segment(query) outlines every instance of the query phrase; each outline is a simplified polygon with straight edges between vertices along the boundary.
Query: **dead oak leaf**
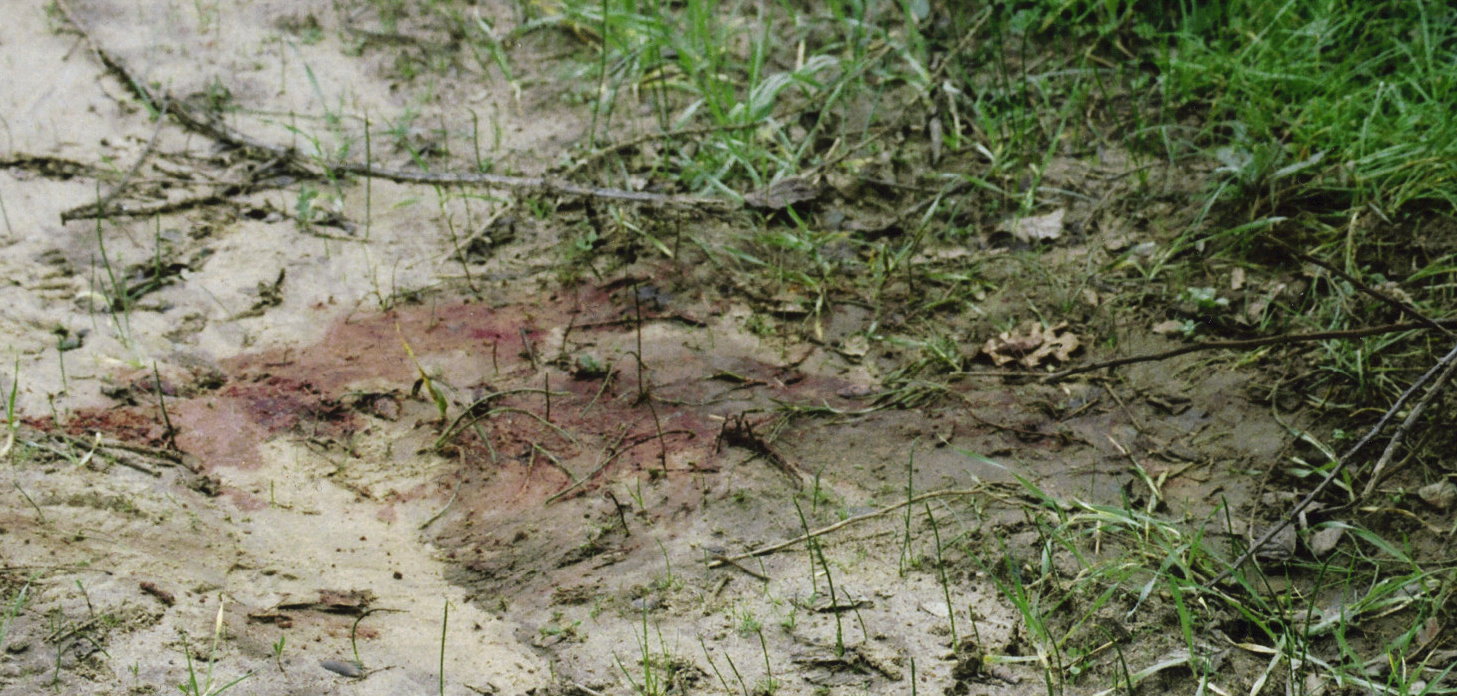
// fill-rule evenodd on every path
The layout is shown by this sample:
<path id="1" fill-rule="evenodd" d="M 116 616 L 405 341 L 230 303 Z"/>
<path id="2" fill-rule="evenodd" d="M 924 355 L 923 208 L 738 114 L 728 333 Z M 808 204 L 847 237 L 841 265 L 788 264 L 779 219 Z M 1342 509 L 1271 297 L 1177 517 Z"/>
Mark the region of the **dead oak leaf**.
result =
<path id="1" fill-rule="evenodd" d="M 288 602 L 280 603 L 277 608 L 285 610 L 311 610 L 329 613 L 357 615 L 367 613 L 371 605 L 377 598 L 374 592 L 367 590 L 338 590 L 325 588 L 318 590 L 318 600 L 314 602 L 306 601 Z"/>
<path id="2" fill-rule="evenodd" d="M 762 189 L 744 195 L 744 202 L 752 207 L 775 210 L 783 209 L 795 204 L 812 201 L 820 197 L 823 187 L 818 182 L 806 177 L 789 177 L 778 181 Z"/>
<path id="3" fill-rule="evenodd" d="M 1018 240 L 1028 244 L 1053 241 L 1061 237 L 1064 227 L 1064 218 L 1066 211 L 1061 208 L 1047 214 L 1022 218 L 1010 222 L 1007 226 L 1011 234 Z"/>
<path id="4" fill-rule="evenodd" d="M 1151 331 L 1156 334 L 1163 335 L 1182 333 L 1185 325 L 1182 321 L 1170 319 L 1156 324 L 1151 327 Z"/>
<path id="5" fill-rule="evenodd" d="M 1036 368 L 1045 361 L 1066 362 L 1081 346 L 1081 340 L 1075 333 L 1064 331 L 1067 326 L 1066 321 L 1047 328 L 1040 322 L 1033 320 L 1023 323 L 1012 331 L 1004 332 L 984 343 L 982 350 L 996 365 L 1000 366 L 1014 361 L 1028 368 Z"/>

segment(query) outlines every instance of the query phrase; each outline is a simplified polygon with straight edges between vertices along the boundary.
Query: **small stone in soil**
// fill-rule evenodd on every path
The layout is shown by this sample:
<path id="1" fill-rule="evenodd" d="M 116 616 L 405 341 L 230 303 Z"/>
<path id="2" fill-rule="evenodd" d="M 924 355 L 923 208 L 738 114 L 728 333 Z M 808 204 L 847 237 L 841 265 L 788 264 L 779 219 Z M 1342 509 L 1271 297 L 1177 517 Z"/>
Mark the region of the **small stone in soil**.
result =
<path id="1" fill-rule="evenodd" d="M 353 678 L 361 677 L 364 673 L 359 664 L 351 661 L 345 661 L 326 659 L 320 661 L 320 666 L 327 670 L 346 677 Z"/>

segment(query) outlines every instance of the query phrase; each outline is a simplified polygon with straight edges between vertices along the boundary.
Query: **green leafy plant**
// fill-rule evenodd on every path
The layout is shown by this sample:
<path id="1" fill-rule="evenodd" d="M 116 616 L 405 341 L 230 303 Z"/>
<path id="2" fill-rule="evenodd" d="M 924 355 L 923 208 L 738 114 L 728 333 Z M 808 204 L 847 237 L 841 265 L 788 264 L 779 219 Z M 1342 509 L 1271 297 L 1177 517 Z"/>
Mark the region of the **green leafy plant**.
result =
<path id="1" fill-rule="evenodd" d="M 229 681 L 221 682 L 215 680 L 214 670 L 216 665 L 219 645 L 223 630 L 223 622 L 226 599 L 220 596 L 206 669 L 200 673 L 195 665 L 191 649 L 184 634 L 182 638 L 182 647 L 187 667 L 187 680 L 178 686 L 179 690 L 185 696 L 216 696 L 230 690 L 251 676 L 251 671 Z"/>
<path id="2" fill-rule="evenodd" d="M 5 605 L 3 618 L 0 618 L 0 650 L 5 647 L 7 638 L 16 618 L 24 611 L 30 599 L 30 589 L 36 576 L 33 572 L 23 585 L 13 591 Z"/>
<path id="3" fill-rule="evenodd" d="M 6 435 L 4 444 L 0 446 L 0 459 L 9 454 L 15 444 L 17 432 L 20 426 L 20 422 L 16 406 L 20 373 L 19 359 L 17 355 L 14 365 L 12 383 L 5 398 L 5 425 Z"/>
<path id="4" fill-rule="evenodd" d="M 416 369 L 418 377 L 415 388 L 417 390 L 423 388 L 436 407 L 441 423 L 446 423 L 448 419 L 449 402 L 444 394 L 436 385 L 435 381 L 417 359 L 413 350 L 409 343 L 405 338 L 400 328 L 396 324 L 396 331 L 402 346 L 407 356 Z"/>

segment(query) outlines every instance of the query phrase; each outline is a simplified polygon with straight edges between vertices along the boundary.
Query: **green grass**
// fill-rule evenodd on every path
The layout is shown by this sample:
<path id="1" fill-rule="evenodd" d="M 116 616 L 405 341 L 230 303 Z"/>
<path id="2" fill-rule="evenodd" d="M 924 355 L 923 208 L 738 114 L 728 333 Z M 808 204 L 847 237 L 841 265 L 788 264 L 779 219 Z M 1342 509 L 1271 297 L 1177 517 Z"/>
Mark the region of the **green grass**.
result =
<path id="1" fill-rule="evenodd" d="M 1449 109 L 1457 95 L 1457 16 L 1450 4 L 1421 1 L 1398 3 L 1348 3 L 1317 0 L 1297 3 L 1237 2 L 1187 17 L 1162 68 L 1172 110 L 1195 104 L 1207 109 L 1206 131 L 1229 174 L 1220 186 L 1272 212 L 1308 201 L 1335 214 L 1369 205 L 1390 216 L 1418 203 L 1450 208 L 1457 204 L 1457 191 L 1450 186 L 1457 171 L 1457 123 Z"/>
<path id="2" fill-rule="evenodd" d="M 1457 122 L 1450 110 L 1457 84 L 1457 30 L 1451 6 L 1441 3 L 1241 2 L 1183 13 L 1162 39 L 1156 63 L 1170 155 L 1185 151 L 1214 168 L 1194 221 L 1167 250 L 1168 264 L 1182 264 L 1201 245 L 1256 263 L 1269 263 L 1267 236 L 1277 237 L 1377 288 L 1408 293 L 1416 307 L 1438 316 L 1452 299 L 1453 249 L 1441 237 L 1457 202 L 1452 184 L 1457 173 Z M 1430 347 L 1409 335 L 1327 345 L 1328 357 L 1313 383 L 1354 389 L 1357 398 L 1388 398 L 1401 388 L 1402 365 L 1430 357 Z M 1309 292 L 1293 300 L 1275 328 L 1343 328 L 1393 318 L 1387 309 L 1371 304 L 1346 281 L 1317 275 Z M 1194 125 L 1182 138 L 1171 123 L 1191 114 Z"/>
<path id="3" fill-rule="evenodd" d="M 1434 627 L 1450 619 L 1449 599 L 1455 576 L 1442 563 L 1417 560 L 1411 549 L 1356 526 L 1347 527 L 1356 542 L 1320 561 L 1265 562 L 1242 573 L 1229 585 L 1205 585 L 1230 559 L 1214 540 L 1226 525 L 1221 512 L 1202 522 L 1169 520 L 1126 505 L 1100 505 L 1052 496 L 1024 479 L 1030 517 L 1040 540 L 1032 550 L 990 545 L 970 535 L 962 540 L 965 553 L 1023 618 L 1032 655 L 988 654 L 983 659 L 989 664 L 1034 662 L 1041 667 L 1049 693 L 1062 693 L 1093 678 L 1110 680 L 1106 693 L 1119 693 L 1170 669 L 1208 690 L 1210 685 L 1229 689 L 1242 677 L 1216 668 L 1232 649 L 1269 662 L 1258 683 L 1274 680 L 1299 694 L 1319 682 L 1390 694 L 1451 693 L 1457 690 L 1436 684 L 1452 667 L 1433 660 Z M 1131 654 L 1113 662 L 1111 647 Z"/>
<path id="4" fill-rule="evenodd" d="M 1040 0 L 965 9 L 954 3 L 577 0 L 519 4 L 524 23 L 506 34 L 454 2 L 373 2 L 385 32 L 418 18 L 450 29 L 482 74 L 522 91 L 543 71 L 584 110 L 586 138 L 559 170 L 582 182 L 735 198 L 801 178 L 821 188 L 791 206 L 752 206 L 708 230 L 669 214 L 601 203 L 568 239 L 565 265 L 589 267 L 647 260 L 711 267 L 723 290 L 757 309 L 756 329 L 822 340 L 835 304 L 864 308 L 863 356 L 882 375 L 880 406 L 919 407 L 946 399 L 952 383 L 974 369 L 979 340 L 1029 319 L 1080 326 L 1099 346 L 1118 350 L 1118 326 L 1181 318 L 1186 339 L 1361 326 L 1398 318 L 1338 275 L 1309 269 L 1268 241 L 1275 238 L 1437 316 L 1454 298 L 1457 244 L 1451 241 L 1457 184 L 1457 13 L 1443 2 L 1338 3 L 1328 0 L 1224 3 Z M 1248 567 L 1226 584 L 1209 584 L 1238 550 L 1227 509 L 1202 520 L 1167 519 L 1156 498 L 1112 504 L 1060 499 L 1024 481 L 1033 548 L 1016 548 L 905 510 L 901 573 L 935 572 L 952 643 L 979 642 L 975 617 L 957 627 L 952 585 L 980 581 L 1015 607 L 1024 628 L 1018 654 L 982 654 L 983 665 L 1034 664 L 1051 692 L 1132 693 L 1139 684 L 1176 674 L 1201 690 L 1232 685 L 1216 664 L 1222 651 L 1257 656 L 1265 668 L 1251 678 L 1268 692 L 1304 693 L 1313 683 L 1388 694 L 1451 693 L 1433 631 L 1451 623 L 1452 570 L 1420 554 L 1401 526 L 1343 519 L 1347 541 L 1328 555 Z M 1320 397 L 1348 431 L 1400 389 L 1436 343 L 1410 333 L 1320 345 L 1293 387 Z M 643 614 L 636 655 L 616 663 L 633 692 L 656 695 L 673 689 L 676 663 Z M 999 231 L 1006 223 L 1063 208 L 1087 216 L 1058 243 L 1011 245 Z M 1256 321 L 1240 321 L 1228 296 L 1230 269 L 1248 270 L 1253 282 L 1290 285 Z M 361 145 L 374 162 L 372 134 L 349 140 L 341 113 L 325 113 L 329 140 L 300 133 L 326 161 Z M 572 53 L 547 67 L 514 65 L 513 46 L 545 31 Z M 105 290 L 120 334 L 134 298 L 111 265 L 97 227 Z M 424 169 L 428 153 L 408 140 L 422 111 L 414 105 L 382 131 Z M 395 62 L 401 78 L 438 80 L 454 62 L 429 52 Z M 814 591 L 822 568 L 832 605 L 843 596 L 819 537 L 805 548 Z M 1138 244 L 1100 255 L 1103 215 L 1128 220 Z M 765 659 L 761 692 L 778 688 L 764 626 L 745 609 L 740 637 L 756 637 Z M 464 425 L 423 370 L 420 379 L 446 427 L 437 448 Z M 317 189 L 300 188 L 295 212 L 304 227 L 316 221 L 329 198 Z M 471 120 L 469 170 L 485 170 L 478 119 Z M 914 534 L 934 542 L 934 564 L 910 562 Z M 522 203 L 536 218 L 551 218 L 555 201 L 543 197 Z M 189 662 L 189 693 L 216 693 L 210 674 L 199 680 Z M 450 195 L 436 189 L 440 212 L 458 241 Z M 1115 169 L 1102 179 L 1059 173 L 1082 165 Z M 1083 265 L 1046 252 L 1086 243 Z M 734 689 L 704 644 L 705 657 L 726 692 Z M 852 642 L 835 612 L 835 649 Z M 724 654 L 739 691 L 752 688 Z M 309 83 L 322 105 L 329 102 L 311 70 Z"/>
<path id="5" fill-rule="evenodd" d="M 36 578 L 36 574 L 32 573 L 20 587 L 11 589 L 4 606 L 4 615 L 0 619 L 0 649 L 4 648 L 11 629 L 17 617 L 24 611 L 31 599 L 31 587 Z"/>
<path id="6" fill-rule="evenodd" d="M 928 357 L 921 366 L 900 370 L 891 382 L 909 382 L 925 372 L 957 372 L 965 368 L 963 349 L 929 328 L 993 285 L 976 263 L 929 266 L 915 260 L 920 251 L 964 242 L 979 232 L 974 223 L 1038 208 L 1037 182 L 1064 142 L 1085 130 L 1076 118 L 1097 90 L 1087 58 L 1029 77 L 1003 58 L 1005 20 L 989 12 L 931 18 L 920 5 L 830 3 L 812 12 L 789 3 L 757 4 L 690 2 L 682 6 L 613 0 L 606 2 L 562 2 L 520 30 L 563 29 L 583 47 L 574 78 L 591 112 L 589 151 L 571 170 L 612 185 L 630 185 L 634 176 L 668 189 L 733 198 L 799 176 L 820 185 L 889 181 L 917 195 L 877 192 L 867 200 L 878 216 L 900 210 L 892 222 L 907 233 L 867 236 L 828 226 L 814 210 L 793 208 L 766 216 L 728 239 L 693 238 L 693 246 L 739 281 L 736 285 L 759 305 L 782 299 L 805 316 L 792 324 L 771 321 L 765 329 L 814 334 L 823 332 L 830 305 L 848 299 L 867 302 L 894 320 L 875 322 L 886 329 L 869 335 L 873 350 L 899 343 L 923 347 Z M 617 225 L 585 230 L 595 255 L 626 245 L 649 255 L 676 258 L 678 231 L 620 218 Z M 927 120 L 935 120 L 939 168 L 927 166 L 931 152 L 922 144 L 906 144 L 904 128 L 915 127 L 923 140 Z M 654 157 L 643 157 L 642 146 L 620 150 L 597 147 L 604 142 L 639 142 L 645 130 Z M 907 179 L 894 172 L 905 167 L 923 171 Z"/>
<path id="7" fill-rule="evenodd" d="M 647 105 L 653 125 L 666 136 L 667 156 L 647 163 L 653 176 L 671 180 L 687 190 L 733 196 L 816 165 L 814 144 L 823 136 L 834 110 L 863 91 L 862 81 L 872 43 L 883 38 L 883 29 L 867 30 L 847 3 L 830 3 L 825 17 L 802 17 L 776 6 L 691 0 L 680 7 L 661 2 L 567 0 L 553 14 L 537 20 L 537 26 L 566 26 L 598 50 L 593 60 L 584 62 L 573 76 L 591 87 L 589 145 L 615 140 L 622 129 L 639 130 L 637 104 Z M 819 38 L 801 60 L 785 54 L 784 35 Z M 821 118 L 813 121 L 803 118 L 810 103 L 820 110 Z"/>
<path id="8" fill-rule="evenodd" d="M 184 634 L 182 638 L 182 647 L 187 669 L 186 680 L 178 685 L 179 691 L 186 696 L 214 696 L 228 691 L 253 675 L 252 671 L 228 681 L 216 680 L 213 672 L 217 662 L 218 650 L 224 627 L 224 612 L 226 599 L 219 596 L 219 605 L 214 624 L 211 643 L 207 659 L 207 667 L 199 672 L 194 662 L 192 649 L 189 645 Z"/>
<path id="9" fill-rule="evenodd" d="M 134 299 L 123 279 L 118 276 L 118 269 L 113 266 L 110 255 L 107 251 L 103 230 L 103 219 L 97 216 L 95 226 L 95 233 L 99 258 L 106 275 L 100 285 L 102 289 L 100 294 L 107 299 L 105 309 L 112 320 L 117 338 L 129 351 L 132 346 L 131 313 Z M 98 187 L 97 198 L 101 200 L 100 192 Z"/>
<path id="10" fill-rule="evenodd" d="M 0 459 L 7 457 L 13 448 L 16 440 L 16 435 L 20 426 L 20 415 L 17 409 L 17 400 L 20 375 L 20 365 L 18 354 L 15 359 L 10 387 L 8 393 L 4 395 L 5 423 L 5 439 L 4 444 L 0 446 Z"/>
<path id="11" fill-rule="evenodd" d="M 634 629 L 634 637 L 637 643 L 638 655 L 634 662 L 625 663 L 620 655 L 614 654 L 614 661 L 633 693 L 643 696 L 661 696 L 682 689 L 683 674 L 689 662 L 671 653 L 659 627 L 649 625 L 648 610 L 644 609 L 641 614 L 640 629 Z M 656 635 L 657 645 L 655 650 L 652 641 Z"/>
<path id="12" fill-rule="evenodd" d="M 1033 2 L 960 10 L 916 2 L 795 4 L 567 0 L 544 5 L 514 36 L 555 28 L 580 50 L 561 70 L 577 85 L 591 121 L 586 151 L 569 171 L 601 183 L 628 185 L 635 180 L 672 190 L 735 197 L 796 176 L 824 181 L 843 193 L 845 207 L 894 218 L 890 232 L 876 236 L 839 229 L 811 204 L 760 216 L 739 235 L 692 241 L 757 304 L 788 298 L 804 316 L 778 323 L 783 331 L 813 335 L 823 330 L 826 307 L 838 301 L 867 302 L 878 311 L 873 351 L 918 350 L 925 358 L 904 362 L 889 381 L 891 389 L 963 371 L 968 351 L 937 328 L 1022 270 L 979 258 L 937 263 L 918 255 L 983 239 L 1007 219 L 1042 213 L 1101 191 L 1077 192 L 1048 183 L 1060 162 L 1121 155 L 1130 186 L 1096 208 L 1136 208 L 1152 200 L 1174 201 L 1152 232 L 1153 257 L 1111 274 L 1096 268 L 1064 290 L 1043 320 L 1095 321 L 1076 301 L 1078 289 L 1101 283 L 1122 286 L 1108 312 L 1141 311 L 1147 304 L 1132 286 L 1160 287 L 1165 305 L 1177 305 L 1188 289 L 1214 287 L 1227 279 L 1211 274 L 1210 258 L 1279 277 L 1299 265 L 1271 255 L 1267 237 L 1283 238 L 1374 286 L 1394 282 L 1432 313 L 1452 299 L 1455 247 L 1441 236 L 1454 208 L 1457 123 L 1449 114 L 1457 70 L 1452 10 L 1440 3 L 1241 2 L 1219 6 L 1169 2 Z M 1310 376 L 1311 388 L 1353 389 L 1362 398 L 1390 397 L 1408 363 L 1430 352 L 1410 337 L 1330 345 L 1331 356 Z M 1382 316 L 1346 282 L 1323 276 L 1306 292 L 1280 298 L 1258 324 L 1266 332 L 1356 326 Z M 654 222 L 618 216 L 618 224 L 590 229 L 589 254 L 624 246 L 671 259 L 678 248 Z M 602 144 L 649 143 L 616 151 Z M 1169 176 L 1187 180 L 1170 190 Z"/>

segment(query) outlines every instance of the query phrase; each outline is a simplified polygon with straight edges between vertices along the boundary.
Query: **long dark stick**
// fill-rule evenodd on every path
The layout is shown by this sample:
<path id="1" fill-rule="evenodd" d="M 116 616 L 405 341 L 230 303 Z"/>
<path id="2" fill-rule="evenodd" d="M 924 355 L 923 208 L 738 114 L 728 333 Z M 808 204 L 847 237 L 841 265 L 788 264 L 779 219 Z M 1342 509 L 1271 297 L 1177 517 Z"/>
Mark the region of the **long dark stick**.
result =
<path id="1" fill-rule="evenodd" d="M 1131 364 L 1163 360 L 1198 351 L 1221 349 L 1246 349 L 1274 345 L 1326 340 L 1350 339 L 1406 331 L 1432 328 L 1427 322 L 1405 322 L 1365 328 L 1296 334 L 1290 334 L 1261 338 L 1197 343 L 1162 352 L 1120 358 L 1081 366 L 1049 374 L 1042 378 L 1043 382 L 1051 383 L 1061 381 L 1074 375 Z M 1437 328 L 1446 329 L 1457 328 L 1457 318 L 1430 320 Z"/>
<path id="2" fill-rule="evenodd" d="M 1448 353 L 1404 391 L 1392 405 L 1362 438 L 1343 454 L 1322 481 L 1294 506 L 1281 521 L 1273 526 L 1254 542 L 1233 562 L 1205 585 L 1212 586 L 1228 577 L 1286 527 L 1290 525 L 1352 462 L 1355 455 L 1383 431 L 1387 425 L 1417 391 L 1439 373 L 1450 377 L 1449 369 L 1457 360 L 1457 344 Z M 1438 382 L 1421 401 L 1423 405 L 1441 387 Z"/>

